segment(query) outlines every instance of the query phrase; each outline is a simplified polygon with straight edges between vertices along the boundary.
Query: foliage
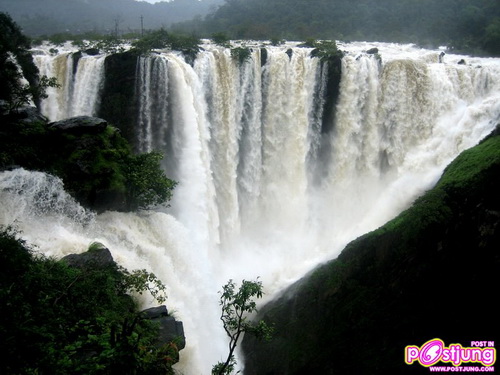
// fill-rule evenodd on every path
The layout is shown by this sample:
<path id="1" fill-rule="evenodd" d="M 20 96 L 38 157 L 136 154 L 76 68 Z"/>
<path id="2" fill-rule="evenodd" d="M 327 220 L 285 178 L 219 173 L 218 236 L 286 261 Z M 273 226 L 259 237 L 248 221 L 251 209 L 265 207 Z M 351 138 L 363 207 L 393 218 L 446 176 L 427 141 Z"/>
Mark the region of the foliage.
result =
<path id="1" fill-rule="evenodd" d="M 127 206 L 132 210 L 139 208 L 148 208 L 148 207 L 161 204 L 171 199 L 172 192 L 177 183 L 167 178 L 161 169 L 160 162 L 163 157 L 159 152 L 152 152 L 130 156 L 124 166 L 124 175 L 126 183 L 127 199 Z"/>
<path id="2" fill-rule="evenodd" d="M 77 39 L 73 41 L 73 45 L 77 46 L 81 51 L 96 50 L 101 51 L 108 54 L 121 53 L 125 51 L 123 41 L 114 35 L 110 35 L 108 36 L 102 36 L 98 39 L 90 40 L 81 39 Z"/>
<path id="3" fill-rule="evenodd" d="M 339 59 L 343 57 L 343 53 L 338 49 L 335 41 L 325 40 L 321 41 L 317 41 L 310 39 L 303 43 L 304 46 L 315 48 L 311 53 L 312 57 L 317 57 L 324 61 L 335 59 Z"/>
<path id="4" fill-rule="evenodd" d="M 284 44 L 286 41 L 283 39 L 282 39 L 275 37 L 271 37 L 270 39 L 271 45 L 276 46 L 278 46 Z"/>
<path id="5" fill-rule="evenodd" d="M 225 48 L 230 48 L 231 46 L 230 38 L 223 32 L 216 32 L 218 33 L 213 33 L 211 36 L 212 41 L 216 44 Z"/>
<path id="6" fill-rule="evenodd" d="M 129 292 L 133 292 L 137 293 L 141 295 L 147 290 L 160 305 L 166 301 L 165 289 L 165 285 L 153 274 L 144 269 L 140 270 L 135 270 L 131 272 L 123 268 L 120 268 L 120 272 L 124 275 L 122 288 Z"/>
<path id="7" fill-rule="evenodd" d="M 14 109 L 32 98 L 37 103 L 43 96 L 47 87 L 56 84 L 53 80 L 46 78 L 39 80 L 39 73 L 38 69 L 34 63 L 30 52 L 31 44 L 29 38 L 23 35 L 18 25 L 7 14 L 0 12 L 0 100 L 6 100 L 9 104 L 9 108 Z M 29 84 L 23 84 L 23 77 L 27 80 Z"/>
<path id="8" fill-rule="evenodd" d="M 280 373 L 284 367 L 289 374 L 324 374 L 334 367 L 339 374 L 403 374 L 409 367 L 399 360 L 402 348 L 409 342 L 425 342 L 429 336 L 436 332 L 447 342 L 455 341 L 457 327 L 461 327 L 461 337 L 480 334 L 489 335 L 498 318 L 500 308 L 480 310 L 473 303 L 456 310 L 448 302 L 458 300 L 467 295 L 474 295 L 475 300 L 489 300 L 500 280 L 498 250 L 500 246 L 499 227 L 500 139 L 498 126 L 494 133 L 478 145 L 460 154 L 446 169 L 436 186 L 414 202 L 413 206 L 382 227 L 351 242 L 337 258 L 322 265 L 284 292 L 281 297 L 267 305 L 265 313 L 259 316 L 276 324 L 276 337 L 271 344 L 259 343 L 245 337 L 242 344 L 246 355 L 245 371 L 253 374 Z M 480 280 L 484 288 L 479 288 L 469 280 Z M 438 292 L 440 286 L 446 289 L 446 296 Z M 449 312 L 453 312 L 453 324 L 449 324 Z M 453 287 L 447 287 L 452 279 Z M 361 351 L 367 356 L 358 356 Z"/>
<path id="9" fill-rule="evenodd" d="M 148 33 L 141 38 L 132 43 L 133 48 L 140 53 L 149 53 L 155 49 L 170 49 L 180 51 L 191 57 L 195 57 L 200 50 L 200 40 L 193 36 L 169 33 L 164 27 Z"/>
<path id="10" fill-rule="evenodd" d="M 108 126 L 101 133 L 84 132 L 76 135 L 69 132 L 60 132 L 50 128 L 45 121 L 23 122 L 9 116 L 4 116 L 0 140 L 0 167 L 18 165 L 29 169 L 40 170 L 59 176 L 64 182 L 66 190 L 82 204 L 97 210 L 110 209 L 125 211 L 139 209 L 146 209 L 152 206 L 163 204 L 170 200 L 176 183 L 166 177 L 160 165 L 161 155 L 157 153 L 134 154 L 129 144 L 114 127 Z"/>
<path id="11" fill-rule="evenodd" d="M 496 29 L 495 19 L 500 17 L 500 3 L 496 0 L 378 0 L 361 0 L 357 1 L 345 0 L 226 0 L 224 5 L 212 14 L 207 16 L 204 23 L 195 25 L 209 34 L 221 29 L 237 38 L 258 39 L 264 36 L 283 38 L 290 40 L 302 40 L 307 37 L 322 39 L 384 41 L 414 43 L 426 46 L 448 45 L 453 48 L 481 49 L 494 54 L 495 46 L 485 38 L 495 34 L 488 30 L 489 25 Z"/>
<path id="12" fill-rule="evenodd" d="M 250 48 L 246 47 L 236 47 L 231 49 L 231 57 L 235 60 L 239 62 L 239 64 L 242 64 L 251 57 L 252 52 Z"/>
<path id="13" fill-rule="evenodd" d="M 169 34 L 166 29 L 160 27 L 160 29 L 148 33 L 138 40 L 131 44 L 134 48 L 142 53 L 148 53 L 154 49 L 159 49 L 168 48 L 170 40 Z"/>
<path id="14" fill-rule="evenodd" d="M 484 40 L 484 48 L 491 54 L 496 56 L 500 56 L 500 17 L 496 17 L 488 26 L 487 25 Z"/>
<path id="15" fill-rule="evenodd" d="M 16 110 L 21 107 L 29 105 L 33 100 L 36 101 L 47 98 L 48 96 L 46 92 L 47 88 L 60 88 L 60 85 L 55 77 L 50 78 L 44 75 L 40 77 L 38 84 L 34 85 L 28 84 L 30 83 L 17 85 L 12 88 L 11 97 L 9 101 L 9 111 L 11 112 Z"/>
<path id="16" fill-rule="evenodd" d="M 64 262 L 51 259 L 38 254 L 23 241 L 16 239 L 17 233 L 10 228 L 1 228 L 0 233 L 0 331 L 0 349 L 4 355 L 0 367 L 0 372 L 7 374 L 52 374 L 56 375 L 117 374 L 173 374 L 172 365 L 176 360 L 178 351 L 174 342 L 157 348 L 156 343 L 158 328 L 150 321 L 142 319 L 136 311 L 135 303 L 126 293 L 132 290 L 153 290 L 159 297 L 164 291 L 164 286 L 155 276 L 143 270 L 129 272 L 112 264 L 79 268 L 69 266 Z"/>
<path id="17" fill-rule="evenodd" d="M 223 323 L 223 327 L 230 339 L 229 346 L 229 353 L 225 362 L 220 362 L 213 366 L 212 370 L 212 374 L 217 375 L 228 375 L 232 373 L 236 364 L 234 356 L 234 352 L 241 335 L 245 333 L 249 333 L 259 339 L 270 340 L 274 328 L 267 325 L 263 320 L 256 323 L 249 321 L 249 314 L 253 313 L 257 311 L 256 303 L 253 298 L 261 298 L 263 294 L 261 281 L 249 281 L 243 280 L 241 285 L 237 291 L 235 283 L 230 279 L 227 284 L 223 286 L 220 300 L 221 310 L 221 314 L 220 318 Z"/>

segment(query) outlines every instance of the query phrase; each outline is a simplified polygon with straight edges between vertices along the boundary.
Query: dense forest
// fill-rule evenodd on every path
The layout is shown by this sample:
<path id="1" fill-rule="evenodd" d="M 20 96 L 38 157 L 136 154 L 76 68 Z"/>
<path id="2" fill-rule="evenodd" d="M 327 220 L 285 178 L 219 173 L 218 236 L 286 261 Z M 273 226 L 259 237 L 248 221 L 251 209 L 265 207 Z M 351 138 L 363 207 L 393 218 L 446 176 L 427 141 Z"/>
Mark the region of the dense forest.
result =
<path id="1" fill-rule="evenodd" d="M 496 0 L 361 0 L 357 1 L 345 0 L 226 0 L 224 5 L 208 16 L 203 24 L 183 24 L 186 29 L 196 27 L 199 33 L 224 32 L 233 38 L 251 38 L 256 39 L 273 38 L 292 40 L 302 40 L 306 38 L 334 39 L 347 41 L 356 40 L 403 42 L 417 43 L 424 46 L 447 45 L 458 50 L 475 51 L 485 51 L 491 54 L 500 54 L 500 2 Z"/>
<path id="2" fill-rule="evenodd" d="M 176 0 L 154 4 L 132 0 L 0 0 L 0 10 L 9 13 L 27 35 L 34 37 L 59 33 L 80 34 L 91 32 L 116 35 L 147 32 L 161 27 L 178 31 L 201 38 L 210 38 L 214 34 L 225 34 L 228 38 L 241 39 L 304 40 L 310 38 L 349 41 L 359 40 L 416 43 L 425 47 L 447 46 L 451 49 L 462 52 L 491 55 L 500 55 L 500 2 L 496 0 L 360 0 L 355 2 L 347 0 Z"/>

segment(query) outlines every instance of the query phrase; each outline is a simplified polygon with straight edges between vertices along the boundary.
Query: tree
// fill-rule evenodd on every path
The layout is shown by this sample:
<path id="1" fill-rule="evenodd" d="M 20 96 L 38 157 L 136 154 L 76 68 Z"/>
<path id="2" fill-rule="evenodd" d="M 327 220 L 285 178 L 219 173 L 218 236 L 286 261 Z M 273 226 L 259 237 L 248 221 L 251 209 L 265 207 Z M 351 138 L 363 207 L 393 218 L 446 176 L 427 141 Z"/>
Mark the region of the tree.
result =
<path id="1" fill-rule="evenodd" d="M 484 48 L 491 54 L 496 56 L 500 55 L 500 17 L 493 20 L 487 27 L 486 32 L 484 43 Z"/>
<path id="2" fill-rule="evenodd" d="M 40 100 L 46 97 L 46 89 L 49 87 L 59 87 L 55 79 L 44 76 L 40 78 L 38 69 L 34 63 L 30 50 L 31 46 L 31 41 L 21 31 L 18 25 L 5 13 L 0 12 L 0 100 L 5 100 L 8 104 L 9 111 L 14 110 L 33 101 L 37 106 Z M 23 78 L 27 80 L 28 83 L 23 83 Z"/>
<path id="3" fill-rule="evenodd" d="M 162 204 L 171 199 L 173 190 L 177 183 L 165 176 L 160 166 L 160 162 L 163 157 L 161 153 L 155 152 L 141 154 L 130 156 L 124 168 L 124 174 L 126 182 L 127 205 L 129 210 L 142 209 L 146 209 L 152 206 Z"/>
<path id="4" fill-rule="evenodd" d="M 261 281 L 249 281 L 243 280 L 239 289 L 235 292 L 236 284 L 230 279 L 227 284 L 223 286 L 220 300 L 221 310 L 221 314 L 220 318 L 223 323 L 223 327 L 230 339 L 228 356 L 225 362 L 220 362 L 213 366 L 212 371 L 212 375 L 228 375 L 232 373 L 236 364 L 234 352 L 241 334 L 250 333 L 259 339 L 270 340 L 274 328 L 269 326 L 262 320 L 255 323 L 248 320 L 249 314 L 257 312 L 256 303 L 253 298 L 261 298 L 263 294 Z"/>
<path id="5" fill-rule="evenodd" d="M 145 270 L 128 271 L 111 261 L 101 262 L 91 256 L 78 265 L 45 257 L 34 250 L 24 240 L 15 238 L 20 234 L 14 229 L 0 226 L 0 340 L 0 350 L 3 354 L 3 359 L 0 363 L 0 373 L 26 375 L 42 374 L 63 375 L 151 375 L 155 374 L 170 375 L 174 373 L 172 366 L 178 359 L 178 350 L 175 341 L 158 346 L 159 326 L 139 313 L 136 299 L 130 294 L 149 292 L 159 304 L 165 300 L 165 286 L 155 275 Z M 100 251 L 104 248 L 102 244 L 94 243 L 89 248 L 89 253 Z"/>

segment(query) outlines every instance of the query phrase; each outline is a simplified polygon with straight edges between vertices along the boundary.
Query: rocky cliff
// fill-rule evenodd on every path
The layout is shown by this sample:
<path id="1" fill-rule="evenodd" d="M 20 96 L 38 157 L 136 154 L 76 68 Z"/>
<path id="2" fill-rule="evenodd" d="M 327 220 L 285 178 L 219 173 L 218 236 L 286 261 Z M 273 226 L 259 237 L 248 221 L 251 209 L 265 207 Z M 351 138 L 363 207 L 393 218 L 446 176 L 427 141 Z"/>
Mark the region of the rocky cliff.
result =
<path id="1" fill-rule="evenodd" d="M 463 153 L 447 167 L 442 177 L 435 187 L 420 198 L 407 210 L 386 225 L 350 243 L 337 258 L 321 266 L 282 293 L 280 297 L 262 308 L 258 318 L 275 325 L 274 339 L 269 343 L 256 342 L 249 336 L 243 342 L 246 375 L 298 374 L 400 374 L 430 372 L 419 364 L 407 365 L 404 360 L 404 350 L 407 345 L 421 345 L 434 338 L 441 338 L 447 346 L 455 342 L 469 347 L 472 341 L 498 339 L 500 308 L 493 302 L 500 283 L 500 145 L 499 126 L 496 131 L 477 146 Z"/>

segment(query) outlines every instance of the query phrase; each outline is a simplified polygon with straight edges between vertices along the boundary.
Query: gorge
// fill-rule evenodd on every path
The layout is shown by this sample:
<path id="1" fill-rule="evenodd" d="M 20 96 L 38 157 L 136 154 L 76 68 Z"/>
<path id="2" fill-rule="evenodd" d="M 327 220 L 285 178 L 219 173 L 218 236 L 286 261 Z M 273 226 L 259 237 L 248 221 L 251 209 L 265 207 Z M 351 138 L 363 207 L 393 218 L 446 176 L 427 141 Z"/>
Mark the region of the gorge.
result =
<path id="1" fill-rule="evenodd" d="M 17 169 L 0 173 L 2 210 L 0 224 L 17 224 L 26 239 L 47 255 L 62 256 L 83 251 L 95 240 L 109 248 L 116 262 L 127 268 L 149 268 L 168 286 L 168 304 L 183 322 L 187 340 L 177 369 L 186 374 L 208 373 L 212 365 L 226 354 L 226 336 L 219 322 L 218 290 L 229 279 L 262 279 L 268 300 L 323 262 L 334 259 L 349 242 L 392 219 L 437 182 L 444 168 L 461 152 L 473 146 L 492 131 L 500 120 L 500 59 L 448 55 L 407 45 L 364 43 L 338 44 L 344 52 L 337 94 L 326 63 L 311 55 L 312 48 L 303 48 L 291 43 L 279 47 L 254 43 L 250 57 L 240 62 L 231 56 L 231 50 L 207 43 L 190 65 L 180 53 L 165 51 L 136 57 L 125 54 L 105 55 L 78 55 L 69 49 L 53 54 L 47 48 L 36 51 L 35 60 L 42 74 L 57 77 L 62 89 L 50 89 L 48 98 L 42 102 L 42 112 L 52 121 L 79 115 L 101 116 L 113 121 L 141 152 L 157 150 L 165 154 L 163 166 L 168 176 L 178 182 L 170 207 L 134 213 L 108 212 L 95 214 L 83 208 L 64 192 L 61 182 L 42 173 Z M 365 52 L 376 46 L 378 54 Z M 111 70 L 121 62 L 123 69 Z"/>

